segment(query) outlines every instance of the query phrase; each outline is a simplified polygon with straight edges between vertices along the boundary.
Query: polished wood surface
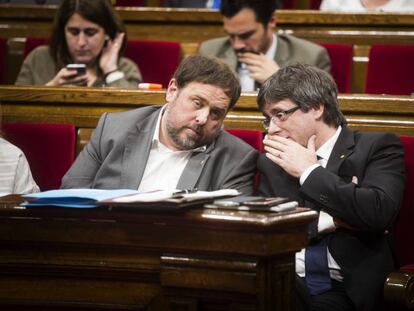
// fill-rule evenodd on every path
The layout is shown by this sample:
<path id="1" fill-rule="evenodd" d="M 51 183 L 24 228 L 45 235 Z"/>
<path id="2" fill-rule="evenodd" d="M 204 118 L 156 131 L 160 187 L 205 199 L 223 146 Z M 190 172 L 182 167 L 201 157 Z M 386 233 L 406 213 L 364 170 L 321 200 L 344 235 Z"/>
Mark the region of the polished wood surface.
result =
<path id="1" fill-rule="evenodd" d="M 0 103 L 2 107 L 3 118 L 4 122 L 61 123 L 70 123 L 83 130 L 93 129 L 102 113 L 127 110 L 153 104 L 164 104 L 165 91 L 120 90 L 107 88 L 77 88 L 73 87 L 63 88 L 11 86 L 0 86 Z M 340 107 L 348 121 L 350 127 L 355 129 L 373 131 L 389 131 L 397 134 L 414 135 L 414 98 L 407 96 L 390 96 L 353 94 L 339 96 Z M 244 93 L 240 98 L 234 109 L 229 112 L 225 120 L 225 126 L 229 128 L 245 128 L 261 130 L 263 117 L 257 108 L 255 93 Z M 90 134 L 84 134 L 82 140 L 87 141 Z"/>
<path id="2" fill-rule="evenodd" d="M 317 42 L 331 42 L 352 44 L 354 47 L 351 92 L 361 94 L 364 90 L 364 82 L 369 49 L 372 44 L 414 44 L 414 14 L 390 13 L 337 13 L 306 10 L 277 10 L 277 28 L 279 32 L 291 34 L 306 39 Z M 167 40 L 177 41 L 181 43 L 183 55 L 188 55 L 196 53 L 200 42 L 208 39 L 225 35 L 220 15 L 217 11 L 212 11 L 205 9 L 188 9 L 124 7 L 118 7 L 117 11 L 125 22 L 130 39 Z M 56 6 L 28 6 L 4 4 L 0 4 L 0 37 L 9 38 L 9 50 L 7 60 L 7 82 L 14 83 L 23 59 L 23 48 L 26 37 L 48 37 L 52 26 L 52 21 L 56 10 Z"/>
<path id="3" fill-rule="evenodd" d="M 10 310 L 21 306 L 28 310 L 70 310 L 176 310 L 293 310 L 294 264 L 294 253 L 307 244 L 307 225 L 317 217 L 317 213 L 308 209 L 299 208 L 294 211 L 277 214 L 210 210 L 192 208 L 180 211 L 144 210 L 129 211 L 100 209 L 41 208 L 21 209 L 18 204 L 19 197 L 0 197 L 0 308 Z"/>

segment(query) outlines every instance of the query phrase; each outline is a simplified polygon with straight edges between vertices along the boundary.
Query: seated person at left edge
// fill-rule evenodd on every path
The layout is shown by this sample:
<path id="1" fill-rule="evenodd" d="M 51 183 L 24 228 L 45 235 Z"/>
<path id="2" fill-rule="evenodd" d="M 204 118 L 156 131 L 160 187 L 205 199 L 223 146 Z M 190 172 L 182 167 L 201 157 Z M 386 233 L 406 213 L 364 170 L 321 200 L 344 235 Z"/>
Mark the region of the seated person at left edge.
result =
<path id="1" fill-rule="evenodd" d="M 222 125 L 227 112 L 235 105 L 240 95 L 241 89 L 239 82 L 229 67 L 217 59 L 194 55 L 186 58 L 181 62 L 169 84 L 166 93 L 166 104 L 162 106 L 150 106 L 117 113 L 105 113 L 101 118 L 90 140 L 62 180 L 62 188 L 129 189 L 137 189 L 142 192 L 160 189 L 165 190 L 183 189 L 216 190 L 225 188 L 236 189 L 247 195 L 253 193 L 253 179 L 255 172 L 258 152 L 248 144 L 223 130 Z"/>
<path id="2" fill-rule="evenodd" d="M 123 88 L 137 88 L 142 79 L 138 68 L 134 62 L 121 56 L 126 46 L 126 33 L 122 21 L 114 10 L 109 0 L 62 0 L 56 14 L 48 46 L 41 46 L 32 51 L 25 60 L 15 83 L 17 85 L 35 85 L 58 86 L 70 85 L 99 87 L 104 86 Z M 72 63 L 81 64 L 86 64 L 86 73 L 78 73 L 73 69 L 67 69 L 65 66 Z"/>

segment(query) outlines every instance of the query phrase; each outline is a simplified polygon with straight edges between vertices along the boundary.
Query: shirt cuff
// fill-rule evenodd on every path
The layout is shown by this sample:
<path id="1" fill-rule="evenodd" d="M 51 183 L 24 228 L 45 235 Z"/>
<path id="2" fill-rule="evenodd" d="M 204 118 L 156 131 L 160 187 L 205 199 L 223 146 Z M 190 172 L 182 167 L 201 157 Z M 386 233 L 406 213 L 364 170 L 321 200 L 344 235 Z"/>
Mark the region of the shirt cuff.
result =
<path id="1" fill-rule="evenodd" d="M 110 72 L 105 78 L 105 82 L 106 84 L 110 84 L 125 77 L 125 75 L 122 71 L 116 70 L 117 71 Z"/>
<path id="2" fill-rule="evenodd" d="M 301 187 L 305 181 L 312 171 L 318 167 L 322 165 L 316 163 L 316 164 L 311 165 L 310 167 L 306 169 L 304 173 L 302 174 L 299 180 Z"/>

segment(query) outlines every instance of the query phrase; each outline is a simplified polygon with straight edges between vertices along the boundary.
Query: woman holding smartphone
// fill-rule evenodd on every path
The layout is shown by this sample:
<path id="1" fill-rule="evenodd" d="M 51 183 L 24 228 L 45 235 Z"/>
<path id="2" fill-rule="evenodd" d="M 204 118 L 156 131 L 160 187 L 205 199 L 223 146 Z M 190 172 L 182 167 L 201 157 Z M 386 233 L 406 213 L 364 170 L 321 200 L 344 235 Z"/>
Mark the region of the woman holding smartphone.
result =
<path id="1" fill-rule="evenodd" d="M 107 86 L 125 88 L 137 88 L 142 79 L 138 67 L 133 61 L 121 56 L 126 46 L 126 34 L 124 25 L 114 10 L 109 0 L 62 0 L 55 17 L 53 27 L 48 46 L 41 46 L 35 49 L 28 55 L 23 64 L 15 84 L 20 85 L 43 85 L 52 86 L 75 85 L 92 86 L 96 87 Z M 76 66 L 67 66 L 72 64 L 77 64 Z M 84 68 L 79 64 L 85 64 Z"/>

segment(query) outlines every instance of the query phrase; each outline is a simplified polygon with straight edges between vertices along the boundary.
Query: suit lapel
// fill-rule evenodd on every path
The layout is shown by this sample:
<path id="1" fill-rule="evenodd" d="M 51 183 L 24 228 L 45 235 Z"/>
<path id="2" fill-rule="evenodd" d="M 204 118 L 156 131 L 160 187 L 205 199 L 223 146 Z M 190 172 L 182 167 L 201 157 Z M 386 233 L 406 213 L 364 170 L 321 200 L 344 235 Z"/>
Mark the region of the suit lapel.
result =
<path id="1" fill-rule="evenodd" d="M 129 133 L 126 139 L 121 172 L 121 188 L 128 188 L 137 189 L 140 183 L 145 170 L 149 155 L 157 119 L 161 110 L 161 108 L 137 124 L 135 131 Z"/>
<path id="2" fill-rule="evenodd" d="M 200 177 L 204 167 L 210 156 L 207 152 L 199 152 L 193 153 L 188 162 L 178 182 L 177 187 L 179 189 L 194 189 Z"/>
<path id="3" fill-rule="evenodd" d="M 227 41 L 224 49 L 223 50 L 223 61 L 230 66 L 230 67 L 235 73 L 237 70 L 237 57 L 235 53 L 233 48 L 231 46 L 230 41 Z"/>
<path id="4" fill-rule="evenodd" d="M 276 52 L 274 58 L 275 62 L 281 67 L 285 66 L 287 63 L 291 54 L 289 47 L 287 42 L 278 36 L 276 34 L 277 41 L 277 45 Z"/>
<path id="5" fill-rule="evenodd" d="M 354 138 L 353 132 L 346 128 L 347 127 L 342 127 L 342 130 L 328 160 L 326 168 L 333 173 L 338 174 L 340 167 L 343 163 L 353 152 L 355 143 Z"/>

